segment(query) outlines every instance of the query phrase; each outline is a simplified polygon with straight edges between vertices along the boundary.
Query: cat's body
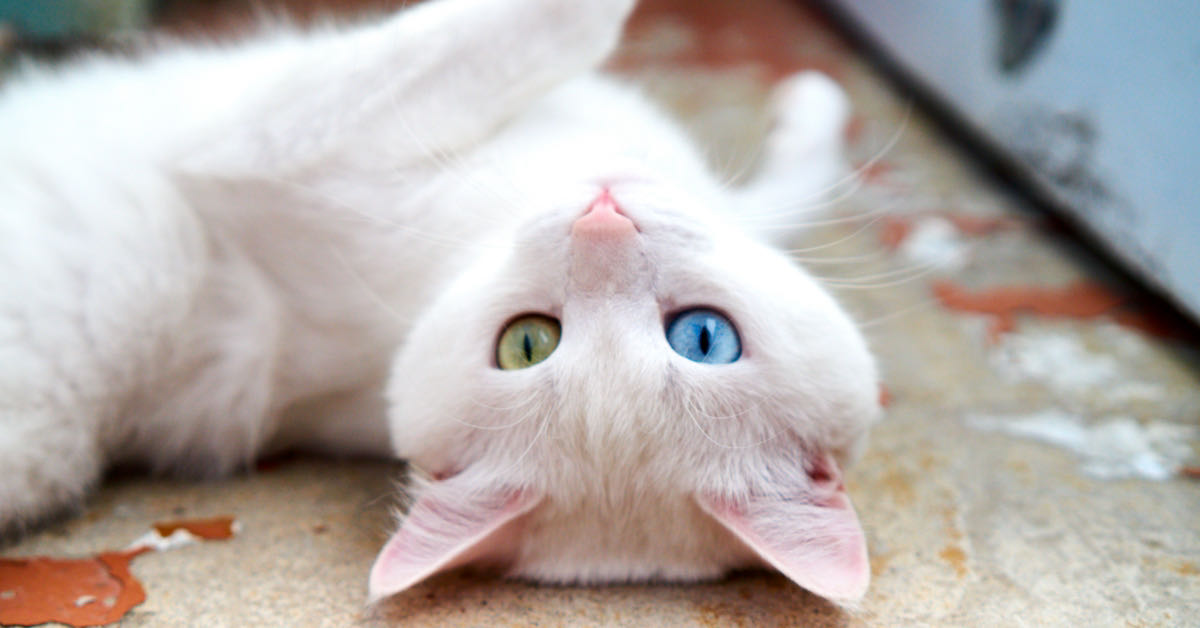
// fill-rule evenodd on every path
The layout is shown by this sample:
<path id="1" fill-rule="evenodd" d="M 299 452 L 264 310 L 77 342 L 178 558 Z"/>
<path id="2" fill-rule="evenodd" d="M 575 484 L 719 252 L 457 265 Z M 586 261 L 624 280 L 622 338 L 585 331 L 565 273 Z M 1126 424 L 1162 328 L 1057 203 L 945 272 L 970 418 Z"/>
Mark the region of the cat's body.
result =
<path id="1" fill-rule="evenodd" d="M 681 131 L 631 90 L 587 73 L 614 45 L 630 2 L 443 0 L 374 26 L 310 36 L 279 34 L 235 50 L 180 49 L 140 62 L 96 61 L 58 76 L 27 77 L 0 94 L 0 526 L 17 526 L 75 501 L 114 462 L 211 475 L 230 472 L 268 451 L 287 448 L 406 457 L 432 476 L 372 572 L 372 597 L 387 596 L 440 569 L 466 562 L 496 563 L 517 574 L 555 581 L 695 579 L 766 561 L 817 593 L 843 599 L 859 596 L 867 581 L 862 535 L 840 482 L 840 466 L 853 459 L 876 412 L 874 370 L 861 338 L 830 298 L 782 255 L 746 235 L 745 204 L 812 199 L 836 173 L 842 106 L 837 89 L 819 76 L 796 79 L 761 184 L 735 192 L 718 185 Z M 697 364 L 672 351 L 663 332 L 678 313 L 705 307 L 729 317 L 740 336 L 740 355 L 728 364 Z M 509 322 L 531 312 L 561 323 L 562 340 L 544 362 L 517 371 L 496 368 L 497 339 Z"/>

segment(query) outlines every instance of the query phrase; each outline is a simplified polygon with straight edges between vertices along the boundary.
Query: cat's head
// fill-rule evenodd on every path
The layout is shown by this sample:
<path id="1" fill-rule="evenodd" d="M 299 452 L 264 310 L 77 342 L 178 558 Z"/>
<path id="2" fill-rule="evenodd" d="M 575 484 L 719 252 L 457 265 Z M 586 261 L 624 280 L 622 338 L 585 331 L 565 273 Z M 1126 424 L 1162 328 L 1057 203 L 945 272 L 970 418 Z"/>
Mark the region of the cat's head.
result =
<path id="1" fill-rule="evenodd" d="M 392 439 L 398 453 L 430 478 L 415 487 L 415 499 L 400 528 L 378 557 L 369 582 L 373 599 L 393 594 L 438 571 L 466 563 L 496 566 L 508 573 L 553 582 L 700 580 L 743 566 L 772 565 L 809 590 L 834 599 L 855 599 L 865 590 L 869 574 L 863 533 L 845 491 L 841 471 L 857 454 L 879 410 L 876 371 L 863 339 L 848 317 L 816 282 L 781 253 L 742 234 L 708 209 L 717 191 L 685 190 L 635 178 L 576 184 L 541 200 L 546 206 L 480 255 L 416 322 L 395 363 L 390 390 Z"/>

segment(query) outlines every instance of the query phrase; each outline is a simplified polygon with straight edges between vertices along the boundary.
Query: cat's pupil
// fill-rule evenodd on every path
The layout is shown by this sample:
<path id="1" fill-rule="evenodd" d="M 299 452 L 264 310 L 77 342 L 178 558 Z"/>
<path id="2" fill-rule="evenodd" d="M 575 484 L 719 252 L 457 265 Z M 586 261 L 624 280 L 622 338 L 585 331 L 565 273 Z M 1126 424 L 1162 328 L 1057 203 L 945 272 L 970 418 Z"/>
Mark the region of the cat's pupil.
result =
<path id="1" fill-rule="evenodd" d="M 711 342 L 711 333 L 709 327 L 713 324 L 709 320 L 700 331 L 699 342 L 699 347 L 702 354 L 706 355 L 709 353 Z"/>
<path id="2" fill-rule="evenodd" d="M 533 349 L 531 335 L 527 332 L 523 337 L 523 344 L 522 346 L 524 355 L 527 362 L 532 362 L 533 356 Z"/>

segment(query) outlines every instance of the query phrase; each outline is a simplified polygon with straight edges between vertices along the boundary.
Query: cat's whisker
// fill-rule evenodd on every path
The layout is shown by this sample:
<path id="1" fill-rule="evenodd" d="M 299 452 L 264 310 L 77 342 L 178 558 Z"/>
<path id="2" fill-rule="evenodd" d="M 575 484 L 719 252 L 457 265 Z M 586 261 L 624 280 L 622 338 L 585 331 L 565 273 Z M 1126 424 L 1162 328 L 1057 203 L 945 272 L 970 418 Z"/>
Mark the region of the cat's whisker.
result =
<path id="1" fill-rule="evenodd" d="M 501 202 L 501 206 L 514 207 L 519 207 L 519 200 L 509 196 L 493 186 L 476 178 L 470 177 L 465 174 L 467 162 L 458 151 L 445 151 L 431 146 L 420 138 L 413 128 L 408 119 L 401 115 L 397 115 L 397 121 L 403 130 L 419 151 L 428 157 L 445 172 L 452 174 L 472 189 L 479 191 Z M 398 103 L 394 103 L 397 113 L 402 109 Z M 399 94 L 392 94 L 393 99 L 399 98 Z"/>
<path id="2" fill-rule="evenodd" d="M 867 222 L 861 225 L 849 234 L 835 240 L 818 245 L 807 247 L 787 250 L 786 252 L 791 255 L 814 252 L 838 246 L 847 242 L 861 235 L 885 217 L 885 215 L 878 215 Z"/>
<path id="3" fill-rule="evenodd" d="M 545 416 L 538 427 L 538 431 L 534 435 L 527 446 L 522 452 L 511 464 L 497 472 L 497 475 L 503 476 L 519 468 L 520 464 L 547 432 L 553 416 L 556 416 L 559 410 L 556 408 L 554 412 L 543 413 Z M 534 411 L 532 414 L 538 414 Z"/>
<path id="4" fill-rule="evenodd" d="M 353 204 L 342 200 L 315 186 L 284 178 L 259 176 L 262 181 L 287 187 L 318 197 L 329 205 L 347 212 L 347 216 L 355 216 L 370 224 L 381 225 L 429 243 L 456 248 L 466 248 L 476 250 L 480 248 L 493 246 L 484 241 L 442 236 L 430 233 L 397 220 L 390 219 L 361 210 Z"/>
<path id="5" fill-rule="evenodd" d="M 536 402 L 534 397 L 525 395 L 523 399 L 515 404 L 510 406 L 502 407 L 492 406 L 479 401 L 474 398 L 470 399 L 471 403 L 476 406 L 484 409 L 499 412 L 509 412 L 526 407 Z"/>
<path id="6" fill-rule="evenodd" d="M 851 172 L 830 184 L 819 193 L 822 195 L 834 190 L 852 180 L 862 180 L 867 172 L 874 168 L 884 157 L 890 153 L 900 141 L 910 125 L 914 108 L 914 100 L 908 100 L 905 105 L 904 113 L 899 124 L 888 140 L 874 155 Z"/>
<path id="7" fill-rule="evenodd" d="M 878 280 L 905 276 L 926 271 L 949 268 L 952 260 L 960 254 L 957 250 L 932 261 L 904 266 L 880 272 L 856 276 L 845 277 L 831 276 L 813 276 L 818 280 L 824 282 L 836 282 L 848 284 L 859 284 L 872 283 Z"/>
<path id="8" fill-rule="evenodd" d="M 790 216 L 816 213 L 838 205 L 852 197 L 859 192 L 866 183 L 865 179 L 859 179 L 850 188 L 833 197 L 818 197 L 824 199 L 818 202 L 811 199 L 805 201 L 793 202 L 783 206 L 779 206 L 746 212 L 745 218 L 752 224 L 758 222 L 768 222 L 776 220 L 781 216 Z"/>
<path id="9" fill-rule="evenodd" d="M 349 275 L 362 287 L 363 293 L 400 323 L 406 326 L 411 326 L 413 320 L 401 313 L 383 299 L 378 290 L 372 287 L 362 275 L 356 270 L 352 266 L 337 247 L 331 246 L 329 250 L 331 255 L 336 258 Z"/>
<path id="10" fill-rule="evenodd" d="M 818 227 L 831 226 L 858 222 L 864 220 L 877 219 L 890 212 L 890 208 L 881 206 L 868 211 L 856 214 L 820 220 L 805 221 L 783 224 L 776 224 L 760 228 L 764 230 L 791 230 L 800 228 L 804 229 Z"/>
<path id="11" fill-rule="evenodd" d="M 732 445 L 721 443 L 711 436 L 701 425 L 696 416 L 696 412 L 690 403 L 684 403 L 684 409 L 696 429 L 709 441 L 716 446 L 723 449 L 736 450 L 750 449 L 759 447 L 775 439 L 778 435 L 776 432 L 757 442 L 743 445 Z"/>
<path id="12" fill-rule="evenodd" d="M 732 153 L 728 153 L 725 162 L 717 171 L 723 173 L 729 172 L 716 182 L 724 190 L 734 190 L 742 187 L 747 184 L 748 175 L 762 162 L 764 151 L 761 144 L 752 157 L 743 159 L 736 158 Z M 735 171 L 730 172 L 731 164 L 741 161 L 741 166 Z"/>
<path id="13" fill-rule="evenodd" d="M 749 212 L 751 217 L 772 216 L 794 211 L 798 208 L 805 208 L 801 211 L 810 211 L 814 209 L 827 207 L 847 198 L 862 187 L 867 179 L 866 173 L 870 172 L 899 142 L 910 124 L 914 103 L 910 100 L 906 104 L 904 113 L 900 123 L 887 142 L 873 156 L 856 168 L 828 185 L 803 198 L 797 199 L 784 206 L 764 209 Z M 827 200 L 827 195 L 846 184 L 852 184 L 849 194 L 844 193 Z M 826 199 L 816 204 L 810 202 Z"/>
<path id="14" fill-rule="evenodd" d="M 931 297 L 924 299 L 904 308 L 862 322 L 858 322 L 857 325 L 860 329 L 868 329 L 908 314 L 921 310 L 936 306 L 940 304 L 940 300 Z"/>
<path id="15" fill-rule="evenodd" d="M 762 402 L 756 402 L 753 406 L 745 407 L 739 411 L 726 415 L 714 415 L 697 408 L 693 408 L 693 411 L 707 420 L 714 421 L 725 421 L 739 418 L 758 410 Z"/>
<path id="16" fill-rule="evenodd" d="M 472 423 L 456 417 L 450 416 L 451 420 L 461 425 L 483 431 L 500 431 L 514 428 L 522 424 L 535 414 L 535 409 L 531 409 L 523 413 L 520 418 L 515 421 L 506 424 L 498 425 L 481 425 Z M 488 407 L 473 400 L 472 402 L 483 407 Z M 532 404 L 524 403 L 525 407 Z"/>
<path id="17" fill-rule="evenodd" d="M 870 290 L 896 286 L 911 282 L 938 271 L 953 268 L 951 262 L 956 258 L 961 257 L 969 259 L 971 247 L 965 246 L 949 252 L 932 261 L 874 275 L 850 278 L 822 277 L 817 278 L 823 285 L 837 289 L 846 290 Z M 894 276 L 900 277 L 892 281 L 877 282 L 876 279 L 885 279 Z"/>
<path id="18" fill-rule="evenodd" d="M 791 259 L 806 266 L 817 265 L 855 264 L 879 261 L 886 259 L 890 253 L 883 247 L 869 253 L 855 255 L 837 256 L 813 256 L 809 257 L 792 255 Z"/>
<path id="19" fill-rule="evenodd" d="M 743 214 L 742 219 L 751 225 L 762 223 L 772 223 L 782 216 L 792 216 L 818 213 L 837 206 L 856 195 L 869 181 L 867 173 L 892 150 L 902 137 L 910 122 L 913 105 L 910 101 L 906 106 L 904 117 L 896 130 L 882 148 L 867 161 L 833 183 L 806 197 L 790 201 L 786 204 L 769 207 L 759 207 L 750 209 Z M 762 228 L 767 230 L 796 228 L 794 223 L 790 225 L 772 225 Z M 830 198 L 830 193 L 848 184 L 850 186 Z M 832 223 L 828 220 L 820 223 L 813 223 L 805 226 Z M 850 217 L 842 220 L 852 220 Z"/>

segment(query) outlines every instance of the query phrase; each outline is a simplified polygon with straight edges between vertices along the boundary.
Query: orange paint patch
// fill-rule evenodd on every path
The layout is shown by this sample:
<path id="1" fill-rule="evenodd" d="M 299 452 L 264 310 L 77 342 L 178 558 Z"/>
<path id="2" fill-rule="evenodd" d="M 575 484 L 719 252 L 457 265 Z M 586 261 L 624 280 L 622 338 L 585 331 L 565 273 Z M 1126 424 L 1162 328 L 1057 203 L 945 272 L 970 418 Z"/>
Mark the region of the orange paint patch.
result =
<path id="1" fill-rule="evenodd" d="M 234 517 L 217 517 L 217 518 L 198 520 L 184 520 L 153 523 L 153 527 L 162 537 L 167 537 L 178 530 L 185 530 L 197 537 L 208 540 L 225 540 L 234 537 Z"/>
<path id="2" fill-rule="evenodd" d="M 890 250 L 895 251 L 913 231 L 913 224 L 908 218 L 895 216 L 887 216 L 882 222 L 882 228 L 880 232 L 880 240 L 883 245 Z"/>
<path id="3" fill-rule="evenodd" d="M 1018 228 L 1024 225 L 1023 221 L 1009 217 L 999 216 L 982 216 L 950 212 L 943 212 L 938 215 L 949 221 L 963 234 L 973 236 L 985 236 L 996 232 Z"/>
<path id="4" fill-rule="evenodd" d="M 886 408 L 890 406 L 893 399 L 892 395 L 886 385 L 879 383 L 879 393 L 878 402 L 881 407 Z"/>
<path id="5" fill-rule="evenodd" d="M 888 162 L 880 161 L 874 161 L 858 165 L 854 170 L 863 181 L 867 183 L 877 183 L 886 178 L 888 174 L 894 170 L 894 166 Z"/>
<path id="6" fill-rule="evenodd" d="M 130 572 L 129 563 L 135 557 L 150 550 L 146 547 L 120 552 L 106 552 L 93 558 L 77 559 L 57 559 L 43 557 L 0 559 L 0 624 L 29 626 L 50 622 L 58 622 L 74 626 L 95 626 L 116 622 L 132 608 L 145 600 L 145 591 Z"/>
<path id="7" fill-rule="evenodd" d="M 888 568 L 893 554 L 888 554 L 882 555 L 874 552 L 869 559 L 870 569 L 872 577 L 877 577 L 884 573 Z"/>
<path id="8" fill-rule="evenodd" d="M 1094 282 L 1082 281 L 1059 287 L 1048 288 L 1032 286 L 1005 286 L 972 293 L 950 281 L 938 281 L 932 287 L 934 294 L 944 307 L 952 310 L 988 315 L 993 318 L 989 330 L 989 340 L 994 343 L 1004 334 L 1015 329 L 1016 314 L 1028 313 L 1050 318 L 1090 319 L 1106 314 L 1124 302 L 1125 298 Z"/>
<path id="9" fill-rule="evenodd" d="M 912 504 L 915 498 L 915 494 L 909 477 L 897 470 L 892 470 L 880 478 L 882 484 L 886 491 L 893 499 L 896 504 L 900 506 L 907 506 Z"/>
<path id="10" fill-rule="evenodd" d="M 843 131 L 843 138 L 847 144 L 852 144 L 856 143 L 862 138 L 866 128 L 866 120 L 861 114 L 852 115 Z"/>
<path id="11" fill-rule="evenodd" d="M 63 559 L 46 557 L 0 558 L 0 625 L 28 626 L 57 622 L 73 626 L 91 626 L 111 624 L 120 620 L 129 610 L 146 600 L 145 591 L 129 569 L 131 559 L 156 548 L 139 540 L 138 546 L 122 551 L 100 553 L 94 557 L 78 559 Z M 197 537 L 208 540 L 224 540 L 234 536 L 234 520 L 231 516 L 210 519 L 155 523 L 152 527 L 158 535 L 165 538 L 178 530 L 186 530 Z"/>
<path id="12" fill-rule="evenodd" d="M 963 577 L 967 574 L 966 561 L 966 554 L 961 548 L 955 545 L 949 545 L 939 552 L 938 556 L 948 563 L 955 569 L 956 573 L 959 577 Z"/>

